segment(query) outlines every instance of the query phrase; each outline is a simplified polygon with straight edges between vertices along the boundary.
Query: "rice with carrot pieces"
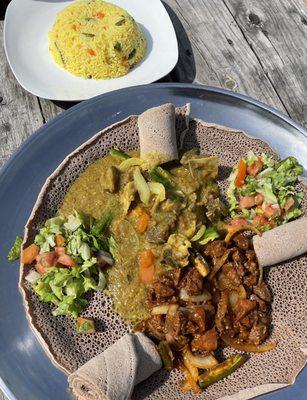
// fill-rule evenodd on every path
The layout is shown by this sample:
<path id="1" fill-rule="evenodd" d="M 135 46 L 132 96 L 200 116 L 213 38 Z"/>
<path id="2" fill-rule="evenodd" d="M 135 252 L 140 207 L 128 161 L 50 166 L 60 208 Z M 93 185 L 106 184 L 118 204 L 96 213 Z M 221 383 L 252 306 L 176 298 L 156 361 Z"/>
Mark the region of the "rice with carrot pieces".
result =
<path id="1" fill-rule="evenodd" d="M 133 66 L 144 58 L 146 50 L 146 40 L 139 26 L 133 18 L 123 9 L 110 3 L 99 0 L 87 0 L 76 2 L 66 7 L 58 14 L 53 26 L 49 33 L 49 50 L 55 63 L 74 75 L 89 79 L 101 79 L 114 78 L 127 74 Z"/>

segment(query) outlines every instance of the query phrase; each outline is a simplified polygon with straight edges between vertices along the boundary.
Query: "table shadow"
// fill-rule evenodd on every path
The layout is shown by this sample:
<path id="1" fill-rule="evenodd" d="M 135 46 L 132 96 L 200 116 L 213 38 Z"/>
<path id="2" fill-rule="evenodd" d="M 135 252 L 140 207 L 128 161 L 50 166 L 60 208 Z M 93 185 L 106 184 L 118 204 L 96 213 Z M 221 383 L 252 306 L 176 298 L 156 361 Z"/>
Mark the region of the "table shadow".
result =
<path id="1" fill-rule="evenodd" d="M 170 74 L 171 80 L 174 82 L 191 83 L 194 81 L 196 74 L 196 67 L 195 60 L 190 40 L 186 31 L 183 26 L 181 21 L 173 9 L 166 3 L 163 0 L 162 2 L 173 24 L 176 34 L 178 42 L 179 57 L 176 65 Z"/>

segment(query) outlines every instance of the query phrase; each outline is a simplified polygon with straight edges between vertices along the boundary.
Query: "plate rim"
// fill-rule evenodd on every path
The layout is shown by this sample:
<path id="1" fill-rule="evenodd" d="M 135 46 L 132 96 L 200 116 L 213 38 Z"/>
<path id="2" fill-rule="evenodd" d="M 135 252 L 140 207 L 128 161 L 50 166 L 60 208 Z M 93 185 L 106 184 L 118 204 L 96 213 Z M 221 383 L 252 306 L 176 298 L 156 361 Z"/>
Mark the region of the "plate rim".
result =
<path id="1" fill-rule="evenodd" d="M 179 50 L 178 41 L 175 29 L 171 19 L 167 10 L 162 1 L 163 0 L 155 0 L 164 11 L 166 20 L 167 20 L 170 30 L 174 40 L 174 44 L 173 49 L 174 53 L 170 61 L 168 66 L 165 71 L 161 72 L 155 80 L 150 78 L 144 79 L 140 82 L 133 83 L 129 82 L 129 86 L 119 88 L 105 91 L 97 94 L 91 97 L 87 96 L 75 96 L 72 98 L 68 98 L 64 96 L 60 96 L 54 97 L 49 94 L 48 96 L 42 95 L 41 91 L 28 87 L 20 76 L 20 74 L 16 73 L 14 66 L 10 59 L 7 44 L 7 31 L 8 22 L 11 8 L 21 0 L 11 0 L 6 9 L 4 20 L 3 31 L 3 43 L 6 59 L 8 63 L 12 73 L 17 81 L 23 89 L 35 96 L 48 100 L 71 102 L 78 102 L 91 99 L 98 96 L 109 93 L 113 91 L 125 89 L 138 86 L 145 85 L 155 82 L 165 76 L 171 72 L 178 62 L 179 56 Z"/>
<path id="2" fill-rule="evenodd" d="M 51 120 L 44 124 L 33 132 L 13 153 L 9 158 L 0 168 L 0 181 L 9 168 L 28 146 L 30 146 L 34 141 L 39 139 L 44 134 L 43 131 L 46 126 L 51 127 L 59 121 L 68 117 L 79 110 L 86 108 L 90 104 L 94 104 L 102 99 L 102 98 L 119 94 L 123 91 L 128 92 L 147 88 L 156 89 L 178 88 L 181 89 L 196 89 L 227 96 L 235 98 L 253 105 L 270 113 L 281 119 L 297 130 L 303 137 L 307 138 L 307 129 L 284 113 L 265 103 L 250 96 L 232 91 L 231 90 L 198 83 L 180 83 L 169 82 L 165 83 L 159 83 L 139 85 L 115 90 L 98 95 L 74 105 L 70 108 L 63 111 Z"/>
<path id="3" fill-rule="evenodd" d="M 221 94 L 256 106 L 263 110 L 265 110 L 292 126 L 295 130 L 307 140 L 307 130 L 302 126 L 283 113 L 268 105 L 251 97 L 244 95 L 225 89 L 199 84 L 175 83 L 159 83 L 161 84 L 147 85 L 141 85 L 134 87 L 121 89 L 96 96 L 88 100 L 75 105 L 69 109 L 64 111 L 47 123 L 43 125 L 34 132 L 36 133 L 29 136 L 23 143 L 3 165 L 0 169 L 0 182 L 5 179 L 11 166 L 17 165 L 18 159 L 28 147 L 35 143 L 36 140 L 43 140 L 41 135 L 45 135 L 44 131 L 46 127 L 50 128 L 60 121 L 70 117 L 72 115 L 79 110 L 84 109 L 91 105 L 101 101 L 102 98 L 107 98 L 111 96 L 117 95 L 124 91 L 152 90 L 169 89 L 179 88 L 178 90 L 182 89 L 197 90 L 214 94 Z M 4 381 L 0 378 L 0 387 L 10 400 L 17 400 L 16 396 L 11 391 Z M 51 128 L 49 135 L 52 135 L 53 130 Z M 117 121 L 121 120 L 120 115 Z"/>

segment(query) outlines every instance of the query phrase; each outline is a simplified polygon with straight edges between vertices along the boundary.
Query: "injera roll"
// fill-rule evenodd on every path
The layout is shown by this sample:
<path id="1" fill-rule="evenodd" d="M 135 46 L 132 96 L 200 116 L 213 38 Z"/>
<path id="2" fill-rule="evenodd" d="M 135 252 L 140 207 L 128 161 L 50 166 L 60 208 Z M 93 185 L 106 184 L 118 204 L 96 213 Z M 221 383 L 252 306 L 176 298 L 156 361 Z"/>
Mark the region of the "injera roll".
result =
<path id="1" fill-rule="evenodd" d="M 161 368 L 162 364 L 160 356 L 153 343 L 147 336 L 139 332 L 135 334 L 131 333 L 125 335 L 103 352 L 90 360 L 69 376 L 68 381 L 74 395 L 80 400 L 125 400 L 130 398 L 135 385 L 143 381 L 155 372 Z"/>
<path id="2" fill-rule="evenodd" d="M 274 265 L 304 254 L 307 252 L 307 217 L 303 217 L 298 219 L 277 227 L 269 231 L 265 232 L 260 236 L 256 235 L 253 238 L 253 245 L 259 263 L 262 267 Z"/>
<path id="3" fill-rule="evenodd" d="M 166 162 L 178 159 L 178 154 L 175 124 L 175 108 L 173 104 L 169 103 L 153 108 L 147 110 L 140 115 L 138 119 L 139 138 L 140 148 L 140 156 L 145 157 L 152 153 L 154 154 L 158 154 L 162 161 L 162 162 Z"/>
<path id="4" fill-rule="evenodd" d="M 300 350 L 307 347 L 306 331 L 307 327 L 306 312 L 307 260 L 305 255 L 287 262 L 282 263 L 265 271 L 265 279 L 273 293 L 272 316 L 272 339 L 276 339 L 278 344 L 276 349 L 267 353 L 252 355 L 243 367 L 227 378 L 203 391 L 197 398 L 211 400 L 220 398 L 229 399 L 246 399 L 293 383 L 297 375 L 306 363 L 306 355 Z M 51 314 L 52 306 L 40 302 L 25 280 L 28 270 L 21 265 L 20 286 L 28 316 L 32 326 L 47 351 L 57 365 L 68 372 L 75 371 L 91 358 L 101 353 L 130 329 L 112 309 L 110 299 L 98 292 L 92 293 L 89 297 L 89 305 L 82 316 L 93 318 L 98 331 L 96 335 L 81 335 L 76 333 L 73 319 L 63 316 L 54 318 Z M 45 183 L 26 226 L 24 246 L 30 244 L 39 228 L 47 218 L 54 216 L 71 184 L 85 168 L 87 164 L 106 154 L 115 144 L 124 150 L 139 148 L 137 117 L 131 116 L 125 120 L 103 130 L 66 158 L 58 168 Z M 224 196 L 228 183 L 226 179 L 229 175 L 232 166 L 251 149 L 257 154 L 265 152 L 278 159 L 277 154 L 263 141 L 251 137 L 240 131 L 196 120 L 190 121 L 189 130 L 183 135 L 186 128 L 186 110 L 176 108 L 176 131 L 178 143 L 182 140 L 185 151 L 197 146 L 202 153 L 219 156 L 219 185 Z M 161 369 L 135 388 L 132 399 L 196 399 L 194 393 L 181 393 L 177 382 L 183 377 L 176 369 L 169 374 Z M 301 182 L 298 188 L 304 192 L 303 209 L 306 216 L 307 209 L 307 187 Z M 230 354 L 231 350 L 225 349 L 224 354 Z"/>

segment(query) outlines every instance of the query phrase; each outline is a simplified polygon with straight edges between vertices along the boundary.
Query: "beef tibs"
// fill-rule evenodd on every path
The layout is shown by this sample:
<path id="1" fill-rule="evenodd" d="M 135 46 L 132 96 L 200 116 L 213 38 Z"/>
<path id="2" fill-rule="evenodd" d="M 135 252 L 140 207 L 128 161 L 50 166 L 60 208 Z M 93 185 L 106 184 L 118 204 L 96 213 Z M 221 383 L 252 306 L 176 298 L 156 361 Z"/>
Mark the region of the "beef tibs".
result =
<path id="1" fill-rule="evenodd" d="M 172 353 L 177 364 L 184 365 L 189 371 L 189 360 L 199 366 L 211 357 L 216 361 L 212 355 L 222 341 L 236 343 L 241 350 L 252 351 L 262 351 L 261 345 L 267 338 L 269 334 L 270 319 L 268 313 L 271 300 L 270 292 L 262 278 L 255 253 L 252 248 L 250 239 L 240 232 L 228 243 L 222 240 L 215 240 L 207 244 L 199 254 L 199 249 L 192 249 L 188 265 L 184 267 L 170 268 L 158 276 L 152 285 L 148 303 L 151 316 L 135 328 L 143 331 L 153 338 L 163 342 Z M 209 269 L 201 270 L 197 268 L 196 257 L 201 257 L 204 263 L 208 264 Z"/>

